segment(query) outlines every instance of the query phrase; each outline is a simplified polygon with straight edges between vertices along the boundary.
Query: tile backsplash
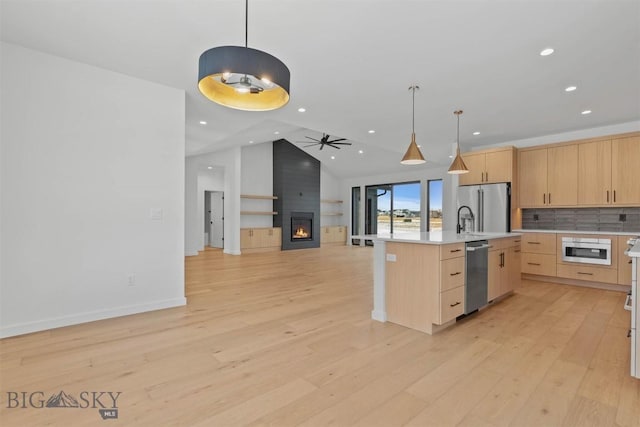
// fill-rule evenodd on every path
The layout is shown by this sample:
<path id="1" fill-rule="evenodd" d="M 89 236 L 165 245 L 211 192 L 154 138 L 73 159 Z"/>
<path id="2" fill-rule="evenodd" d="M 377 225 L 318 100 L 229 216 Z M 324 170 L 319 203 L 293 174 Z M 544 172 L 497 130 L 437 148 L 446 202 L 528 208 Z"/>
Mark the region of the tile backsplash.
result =
<path id="1" fill-rule="evenodd" d="M 640 232 L 640 208 L 560 208 L 556 209 L 522 209 L 522 229 L 528 229 L 595 231 L 628 232 Z"/>

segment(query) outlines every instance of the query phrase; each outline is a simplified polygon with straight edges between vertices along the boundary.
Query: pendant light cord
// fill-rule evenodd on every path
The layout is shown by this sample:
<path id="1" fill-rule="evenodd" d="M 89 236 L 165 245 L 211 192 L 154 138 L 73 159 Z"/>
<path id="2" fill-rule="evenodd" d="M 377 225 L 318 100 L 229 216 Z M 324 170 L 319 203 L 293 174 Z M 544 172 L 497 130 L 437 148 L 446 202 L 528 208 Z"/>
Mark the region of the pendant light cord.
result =
<path id="1" fill-rule="evenodd" d="M 248 0 L 246 0 L 245 3 L 245 48 L 249 47 L 248 46 Z"/>
<path id="2" fill-rule="evenodd" d="M 459 120 L 460 116 L 458 113 L 457 118 L 457 147 L 459 151 Z"/>
<path id="3" fill-rule="evenodd" d="M 412 133 L 415 133 L 415 86 L 413 86 L 412 89 Z"/>

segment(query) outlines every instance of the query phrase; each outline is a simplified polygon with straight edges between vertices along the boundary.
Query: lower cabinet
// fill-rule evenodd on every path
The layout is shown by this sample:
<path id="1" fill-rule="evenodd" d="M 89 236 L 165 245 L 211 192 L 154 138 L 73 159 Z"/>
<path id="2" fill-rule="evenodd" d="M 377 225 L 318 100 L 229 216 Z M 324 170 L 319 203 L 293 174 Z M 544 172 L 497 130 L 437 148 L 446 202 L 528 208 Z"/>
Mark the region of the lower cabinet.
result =
<path id="1" fill-rule="evenodd" d="M 241 249 L 279 249 L 282 243 L 281 234 L 281 228 L 277 227 L 268 227 L 264 228 L 240 228 L 240 243 Z"/>
<path id="2" fill-rule="evenodd" d="M 506 238 L 504 239 L 496 239 L 489 242 L 491 246 L 488 255 L 488 302 L 512 291 L 520 285 L 521 261 L 521 238 Z"/>
<path id="3" fill-rule="evenodd" d="M 320 240 L 321 244 L 346 244 L 346 226 L 322 226 L 321 231 Z"/>

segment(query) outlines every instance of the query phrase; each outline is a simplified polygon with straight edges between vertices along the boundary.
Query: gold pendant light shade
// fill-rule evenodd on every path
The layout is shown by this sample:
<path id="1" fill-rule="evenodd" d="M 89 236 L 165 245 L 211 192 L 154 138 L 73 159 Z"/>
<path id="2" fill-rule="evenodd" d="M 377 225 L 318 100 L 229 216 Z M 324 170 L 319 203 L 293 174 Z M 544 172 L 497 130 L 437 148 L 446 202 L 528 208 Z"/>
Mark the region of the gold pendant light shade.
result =
<path id="1" fill-rule="evenodd" d="M 468 173 L 469 171 L 460 154 L 459 137 L 459 122 L 460 116 L 463 112 L 462 110 L 458 110 L 453 113 L 457 116 L 457 142 L 456 155 L 448 171 L 449 174 L 461 174 Z"/>
<path id="2" fill-rule="evenodd" d="M 412 133 L 411 141 L 409 146 L 404 156 L 401 161 L 401 164 L 410 165 L 414 165 L 421 164 L 426 162 L 419 148 L 416 143 L 415 138 L 415 133 Z"/>
<path id="3" fill-rule="evenodd" d="M 406 165 L 413 165 L 422 164 L 426 162 L 415 140 L 415 91 L 419 88 L 416 84 L 408 88 L 412 91 L 412 110 L 413 114 L 412 119 L 412 132 L 411 141 L 409 146 L 405 154 L 400 163 Z"/>

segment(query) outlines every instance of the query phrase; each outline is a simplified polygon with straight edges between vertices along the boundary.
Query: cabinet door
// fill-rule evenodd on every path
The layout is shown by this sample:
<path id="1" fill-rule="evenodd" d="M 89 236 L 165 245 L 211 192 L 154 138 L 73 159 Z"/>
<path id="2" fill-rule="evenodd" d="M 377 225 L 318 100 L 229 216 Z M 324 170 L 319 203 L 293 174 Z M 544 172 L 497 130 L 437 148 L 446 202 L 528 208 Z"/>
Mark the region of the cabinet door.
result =
<path id="1" fill-rule="evenodd" d="M 488 302 L 500 296 L 501 293 L 502 263 L 502 259 L 501 254 L 504 250 L 493 250 L 488 252 Z"/>
<path id="2" fill-rule="evenodd" d="M 505 262 L 507 270 L 506 277 L 502 284 L 502 294 L 512 291 L 520 286 L 521 282 L 521 246 L 512 246 L 505 252 L 506 260 Z"/>
<path id="3" fill-rule="evenodd" d="M 611 185 L 611 141 L 600 141 L 596 142 L 579 144 L 578 149 L 578 205 L 592 205 L 599 206 L 609 204 L 612 202 L 613 197 Z"/>
<path id="4" fill-rule="evenodd" d="M 614 193 L 612 204 L 623 205 L 636 205 L 640 204 L 640 168 L 638 162 L 640 158 L 640 137 L 632 137 L 612 140 L 612 189 Z"/>
<path id="5" fill-rule="evenodd" d="M 253 248 L 253 241 L 252 237 L 253 229 L 241 229 L 240 232 L 240 243 L 241 249 L 246 249 Z"/>
<path id="6" fill-rule="evenodd" d="M 490 152 L 486 153 L 486 161 L 485 182 L 488 183 L 512 182 L 513 153 L 512 149 L 507 151 Z"/>
<path id="7" fill-rule="evenodd" d="M 320 230 L 320 243 L 329 243 L 331 240 L 330 231 L 330 227 L 326 226 L 322 226 Z"/>
<path id="8" fill-rule="evenodd" d="M 628 246 L 626 242 L 631 236 L 618 236 L 617 240 L 618 262 L 617 266 L 618 270 L 618 278 L 617 283 L 621 285 L 625 285 L 630 286 L 631 282 L 632 270 L 631 258 L 624 253 Z"/>
<path id="9" fill-rule="evenodd" d="M 485 170 L 485 153 L 467 153 L 462 155 L 464 161 L 469 171 L 468 173 L 459 175 L 459 185 L 474 185 L 483 183 L 483 179 Z"/>
<path id="10" fill-rule="evenodd" d="M 519 198 L 521 207 L 537 207 L 546 205 L 547 181 L 547 149 L 532 150 L 519 152 Z"/>
<path id="11" fill-rule="evenodd" d="M 578 186 L 578 144 L 550 148 L 547 151 L 547 167 L 548 171 L 547 186 L 547 204 L 551 206 L 573 206 L 577 205 Z"/>

